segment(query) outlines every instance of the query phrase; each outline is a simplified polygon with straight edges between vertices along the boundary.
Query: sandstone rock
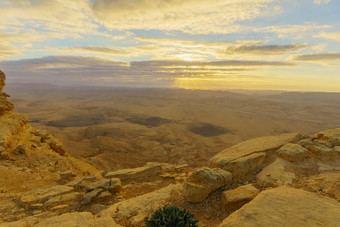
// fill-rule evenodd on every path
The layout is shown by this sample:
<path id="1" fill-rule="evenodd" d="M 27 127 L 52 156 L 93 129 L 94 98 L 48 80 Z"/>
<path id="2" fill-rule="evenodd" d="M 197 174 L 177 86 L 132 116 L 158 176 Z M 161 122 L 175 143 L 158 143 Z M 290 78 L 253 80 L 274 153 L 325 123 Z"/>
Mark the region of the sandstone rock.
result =
<path id="1" fill-rule="evenodd" d="M 0 121 L 0 145 L 4 147 L 9 151 L 8 149 L 14 149 L 16 144 L 13 141 L 13 135 L 18 134 L 18 132 L 22 130 L 24 126 L 27 122 L 29 118 L 25 115 L 12 112 L 1 116 Z"/>
<path id="2" fill-rule="evenodd" d="M 20 221 L 10 222 L 0 223 L 0 227 L 26 227 L 30 226 L 26 221 L 18 220 Z"/>
<path id="3" fill-rule="evenodd" d="M 335 146 L 334 149 L 339 155 L 340 157 L 340 146 Z"/>
<path id="4" fill-rule="evenodd" d="M 107 206 L 99 204 L 95 204 L 91 205 L 91 210 L 90 208 L 91 213 L 95 215 L 108 208 L 107 207 Z"/>
<path id="5" fill-rule="evenodd" d="M 109 191 L 105 191 L 103 192 L 98 196 L 97 196 L 95 200 L 98 202 L 101 202 L 109 200 L 113 197 L 112 193 L 108 192 Z"/>
<path id="6" fill-rule="evenodd" d="M 91 191 L 98 188 L 101 188 L 105 190 L 110 190 L 108 191 L 114 192 L 119 191 L 121 187 L 121 183 L 120 179 L 116 178 L 111 178 L 109 179 L 104 179 L 100 181 L 94 182 L 88 185 L 86 188 L 87 191 Z"/>
<path id="7" fill-rule="evenodd" d="M 69 205 L 63 204 L 59 205 L 58 205 L 51 208 L 49 209 L 52 211 L 60 214 L 61 213 L 66 213 L 69 209 Z"/>
<path id="8" fill-rule="evenodd" d="M 262 191 L 256 198 L 233 213 L 221 223 L 220 227 L 239 226 L 287 226 L 338 226 L 340 222 L 340 204 L 334 200 L 326 197 L 322 197 L 316 194 L 299 189 L 297 189 L 286 187 L 280 187 L 278 188 Z"/>
<path id="9" fill-rule="evenodd" d="M 283 145 L 278 151 L 277 149 L 276 155 L 282 158 L 292 162 L 297 161 L 299 161 L 307 157 L 308 157 L 308 150 L 305 148 L 297 144 L 295 144 L 290 143 Z"/>
<path id="10" fill-rule="evenodd" d="M 60 180 L 64 182 L 65 181 L 69 181 L 71 178 L 73 174 L 73 172 L 71 171 L 68 171 L 60 173 Z"/>
<path id="11" fill-rule="evenodd" d="M 340 146 L 340 128 L 336 128 L 338 129 L 332 129 L 320 132 L 318 134 L 314 135 L 314 137 L 331 142 L 333 145 L 334 146 Z"/>
<path id="12" fill-rule="evenodd" d="M 192 169 L 188 164 L 181 164 L 183 165 L 179 165 L 175 167 L 175 169 L 177 172 L 186 173 L 190 172 Z"/>
<path id="13" fill-rule="evenodd" d="M 272 163 L 264 168 L 256 177 L 256 183 L 261 186 L 270 187 L 276 187 L 286 185 L 291 185 L 296 177 L 294 173 L 288 171 L 287 168 L 291 166 L 289 162 L 279 158 Z"/>
<path id="14" fill-rule="evenodd" d="M 75 203 L 79 201 L 82 195 L 81 193 L 77 192 L 72 192 L 70 193 L 65 194 L 61 195 L 58 195 L 51 198 L 46 202 L 45 201 L 44 207 L 49 207 L 56 206 L 62 204 L 66 204 L 64 203 L 70 204 Z"/>
<path id="15" fill-rule="evenodd" d="M 46 134 L 42 136 L 42 142 L 47 143 L 53 151 L 54 151 L 62 156 L 67 156 L 66 152 L 65 151 L 61 142 L 50 134 Z"/>
<path id="16" fill-rule="evenodd" d="M 210 193 L 227 184 L 232 181 L 232 174 L 224 170 L 215 168 L 216 169 L 212 169 L 205 167 L 201 167 L 203 168 L 198 168 L 193 170 L 192 174 L 190 175 L 185 183 L 184 190 L 184 196 L 187 201 L 192 202 L 200 202 L 204 200 Z"/>
<path id="17" fill-rule="evenodd" d="M 159 163 L 151 163 L 151 164 L 136 168 L 132 169 L 122 169 L 117 171 L 111 172 L 106 173 L 105 178 L 109 179 L 112 178 L 119 178 L 122 182 L 135 181 L 142 181 L 147 179 L 151 177 L 159 176 L 163 173 L 163 169 L 161 164 Z"/>
<path id="18" fill-rule="evenodd" d="M 72 213 L 68 213 L 53 217 L 46 220 L 44 220 L 34 226 L 37 227 L 60 227 L 64 226 L 71 227 L 99 227 L 97 226 L 106 227 L 117 227 L 121 225 L 116 224 L 113 219 L 109 217 L 95 218 L 91 213 L 87 212 L 74 212 Z"/>
<path id="19" fill-rule="evenodd" d="M 73 191 L 75 189 L 72 187 L 61 185 L 56 186 L 47 188 L 39 189 L 31 191 L 25 193 L 21 196 L 20 201 L 25 204 L 31 204 L 36 203 L 43 202 L 55 196 L 56 196 L 68 193 Z"/>
<path id="20" fill-rule="evenodd" d="M 227 191 L 222 192 L 222 203 L 225 208 L 229 210 L 234 210 L 239 209 L 239 208 L 253 199 L 259 194 L 259 190 L 252 185 L 253 184 L 249 184 L 247 185 L 241 186 L 235 189 Z"/>
<path id="21" fill-rule="evenodd" d="M 334 184 L 333 188 L 328 191 L 329 194 L 334 195 L 334 196 L 340 203 L 340 183 L 339 183 L 335 185 Z"/>
<path id="22" fill-rule="evenodd" d="M 7 112 L 11 112 L 14 109 L 14 105 L 6 99 L 6 98 L 10 96 L 8 95 L 2 91 L 2 90 L 5 85 L 5 81 L 6 77 L 4 73 L 0 70 L 0 115 L 1 115 Z"/>
<path id="23" fill-rule="evenodd" d="M 0 69 L 0 91 L 2 91 L 2 90 L 5 85 L 6 76 Z"/>
<path id="24" fill-rule="evenodd" d="M 242 157 L 230 162 L 223 167 L 223 169 L 232 173 L 234 177 L 244 177 L 248 175 L 251 175 L 251 173 L 255 172 L 255 173 L 263 168 L 263 162 L 266 156 L 266 154 L 262 152 L 260 153 L 256 153 L 243 157 Z"/>
<path id="25" fill-rule="evenodd" d="M 265 152 L 263 153 L 274 151 L 279 148 L 286 143 L 295 142 L 302 136 L 297 133 L 289 133 L 287 134 L 283 134 L 275 136 L 266 136 L 248 140 L 235 145 L 220 152 L 212 158 L 211 158 L 209 162 L 211 167 L 215 167 L 222 168 L 232 161 L 237 159 L 243 157 L 256 153 Z"/>
<path id="26" fill-rule="evenodd" d="M 108 215 L 115 218 L 116 222 L 121 221 L 127 224 L 127 223 L 131 224 L 127 226 L 142 226 L 145 217 L 150 216 L 153 212 L 159 208 L 163 207 L 169 203 L 174 198 L 180 197 L 183 191 L 183 186 L 178 184 L 170 185 L 164 188 L 136 197 L 117 203 L 111 206 L 107 209 L 101 212 L 98 216 L 104 216 Z"/>
<path id="27" fill-rule="evenodd" d="M 319 158 L 317 159 L 325 160 L 334 159 L 339 157 L 339 155 L 335 150 L 328 147 L 324 145 L 315 145 L 307 147 L 308 150 L 310 150 L 314 157 Z"/>
<path id="28" fill-rule="evenodd" d="M 73 187 L 76 189 L 74 190 L 80 191 L 86 188 L 87 186 L 96 181 L 96 177 L 92 175 L 93 176 L 88 176 L 77 179 L 66 184 L 68 186 Z"/>
<path id="29" fill-rule="evenodd" d="M 82 205 L 86 205 L 94 201 L 101 193 L 105 191 L 105 189 L 101 188 L 97 188 L 89 192 L 84 194 L 82 199 L 81 202 Z"/>
<path id="30" fill-rule="evenodd" d="M 9 158 L 9 154 L 4 147 L 0 145 L 0 161 L 2 159 L 7 160 Z"/>

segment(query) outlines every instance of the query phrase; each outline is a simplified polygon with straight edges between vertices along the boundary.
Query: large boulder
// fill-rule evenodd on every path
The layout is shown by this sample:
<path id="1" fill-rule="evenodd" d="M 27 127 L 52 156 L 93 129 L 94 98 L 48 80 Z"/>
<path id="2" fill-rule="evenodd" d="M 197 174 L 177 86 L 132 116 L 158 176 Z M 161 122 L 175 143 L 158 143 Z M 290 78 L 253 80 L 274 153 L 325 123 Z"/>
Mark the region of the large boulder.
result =
<path id="1" fill-rule="evenodd" d="M 232 173 L 234 177 L 241 177 L 239 178 L 245 177 L 252 174 L 252 173 L 256 173 L 263 168 L 264 162 L 267 153 L 261 152 L 260 153 L 256 153 L 243 157 L 237 159 L 230 162 L 226 165 L 223 168 L 223 169 Z"/>
<path id="2" fill-rule="evenodd" d="M 202 202 L 210 193 L 227 184 L 232 181 L 232 174 L 224 170 L 218 168 L 212 169 L 205 167 L 194 169 L 192 173 L 188 178 L 185 183 L 184 190 L 184 196 L 186 200 L 193 203 Z"/>
<path id="3" fill-rule="evenodd" d="M 240 208 L 241 207 L 245 204 L 249 202 L 253 199 L 259 194 L 259 190 L 252 185 L 253 184 L 249 184 L 247 185 L 241 186 L 237 188 L 232 190 L 224 191 L 222 194 L 222 204 L 226 209 L 231 210 L 235 210 Z"/>
<path id="4" fill-rule="evenodd" d="M 299 161 L 307 157 L 308 157 L 308 150 L 305 148 L 297 144 L 288 143 L 288 144 L 283 145 L 278 151 L 277 149 L 276 155 L 282 158 L 292 162 Z"/>
<path id="5" fill-rule="evenodd" d="M 320 196 L 316 194 L 299 189 L 297 189 L 286 187 L 280 187 L 278 188 L 262 191 L 256 198 L 233 213 L 221 223 L 220 227 L 238 226 L 242 227 L 253 226 L 339 226 L 340 220 L 340 204 L 336 200 Z"/>
<path id="6" fill-rule="evenodd" d="M 295 142 L 301 138 L 301 135 L 298 133 L 286 133 L 288 134 L 283 134 L 275 136 L 268 136 L 251 139 L 237 144 L 220 152 L 209 160 L 211 167 L 223 168 L 231 162 L 240 158 L 245 157 L 251 155 L 255 153 L 264 153 L 273 152 L 282 146 L 287 143 Z"/>
<path id="7" fill-rule="evenodd" d="M 118 223 L 122 223 L 125 226 L 142 226 L 146 217 L 150 215 L 159 208 L 163 207 L 169 204 L 173 199 L 181 196 L 183 192 L 183 186 L 179 184 L 173 184 L 153 192 L 138 196 L 115 204 L 111 206 L 107 209 L 99 213 L 99 217 L 108 215 L 114 218 Z"/>
<path id="8" fill-rule="evenodd" d="M 264 168 L 263 169 L 256 177 L 256 182 L 259 186 L 268 187 L 276 187 L 285 185 L 287 186 L 292 184 L 296 177 L 295 173 L 293 172 L 288 171 L 288 168 L 292 166 L 289 162 L 283 159 L 279 158 L 277 158 L 274 162 Z"/>
<path id="9" fill-rule="evenodd" d="M 339 157 L 339 156 L 338 152 L 333 149 L 333 147 L 332 143 L 326 141 L 320 140 L 305 139 L 298 142 L 298 144 L 308 149 L 313 157 L 314 157 L 321 160 L 331 160 Z"/>
<path id="10" fill-rule="evenodd" d="M 159 176 L 163 173 L 162 163 L 148 163 L 148 164 L 142 167 L 135 168 L 131 169 L 123 169 L 111 172 L 106 173 L 104 177 L 108 179 L 115 178 L 119 178 L 123 183 L 131 181 L 141 181 L 150 179 L 150 177 L 154 177 Z"/>
<path id="11" fill-rule="evenodd" d="M 313 136 L 316 138 L 317 138 L 331 142 L 333 145 L 334 146 L 340 146 L 340 128 L 336 128 L 338 129 L 332 129 L 320 132 Z"/>

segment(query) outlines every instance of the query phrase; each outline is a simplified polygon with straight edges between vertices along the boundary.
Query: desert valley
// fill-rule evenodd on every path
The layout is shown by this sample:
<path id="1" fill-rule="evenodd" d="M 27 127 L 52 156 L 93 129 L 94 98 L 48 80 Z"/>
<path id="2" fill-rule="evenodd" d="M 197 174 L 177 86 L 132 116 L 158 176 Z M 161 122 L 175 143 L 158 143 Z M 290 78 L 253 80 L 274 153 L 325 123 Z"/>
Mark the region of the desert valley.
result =
<path id="1" fill-rule="evenodd" d="M 1 138 L 1 188 L 0 197 L 0 227 L 24 226 L 143 226 L 146 218 L 150 218 L 152 213 L 165 206 L 173 206 L 185 209 L 192 213 L 200 226 L 268 226 L 275 222 L 277 226 L 291 225 L 334 226 L 339 223 L 340 199 L 340 129 L 321 131 L 339 125 L 339 93 L 253 92 L 247 95 L 242 92 L 169 89 L 79 88 L 14 84 L 6 87 L 6 92 L 14 94 L 9 100 L 6 93 L 2 93 Z M 11 102 L 15 103 L 15 110 L 27 115 L 15 113 Z"/>

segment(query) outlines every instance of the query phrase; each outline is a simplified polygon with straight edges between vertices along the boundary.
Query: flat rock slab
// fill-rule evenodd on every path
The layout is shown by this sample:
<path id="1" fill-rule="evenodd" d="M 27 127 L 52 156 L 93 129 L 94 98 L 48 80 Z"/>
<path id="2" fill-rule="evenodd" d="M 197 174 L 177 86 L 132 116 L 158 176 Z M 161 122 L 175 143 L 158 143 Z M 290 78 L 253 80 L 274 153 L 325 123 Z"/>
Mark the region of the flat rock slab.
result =
<path id="1" fill-rule="evenodd" d="M 292 185 L 292 184 L 296 177 L 295 173 L 291 172 L 288 171 L 287 168 L 292 166 L 291 163 L 283 159 L 279 158 L 277 158 L 274 162 L 262 169 L 262 170 L 256 177 L 256 182 L 259 186 L 270 187 L 287 186 Z"/>
<path id="2" fill-rule="evenodd" d="M 212 169 L 205 167 L 194 169 L 192 173 L 188 178 L 185 183 L 184 190 L 184 195 L 185 199 L 189 202 L 197 203 L 198 202 L 202 202 L 210 193 L 227 184 L 232 181 L 232 174 L 229 172 L 218 168 Z"/>
<path id="3" fill-rule="evenodd" d="M 151 177 L 161 175 L 163 172 L 162 164 L 158 163 L 157 164 L 153 164 L 145 165 L 146 166 L 130 169 L 122 169 L 117 171 L 111 172 L 106 173 L 105 178 L 109 179 L 112 178 L 118 178 L 122 181 L 125 182 L 131 180 L 136 181 Z"/>
<path id="4" fill-rule="evenodd" d="M 232 190 L 224 191 L 222 194 L 222 203 L 225 208 L 231 210 L 235 210 L 239 208 L 253 199 L 259 194 L 259 190 L 252 185 L 253 184 L 250 184 L 242 186 Z"/>
<path id="5" fill-rule="evenodd" d="M 230 162 L 239 158 L 244 157 L 250 155 L 254 153 L 267 152 L 275 150 L 287 143 L 295 142 L 300 139 L 301 135 L 298 133 L 286 133 L 288 134 L 283 134 L 275 136 L 270 136 L 260 137 L 248 140 L 237 144 L 220 152 L 216 155 L 210 159 L 210 166 L 215 167 L 222 168 Z"/>
<path id="6" fill-rule="evenodd" d="M 107 216 L 105 217 L 99 218 L 95 218 L 91 213 L 87 212 L 75 212 L 71 213 L 68 213 L 58 216 L 53 217 L 45 220 L 33 226 L 38 227 L 99 227 L 97 226 L 106 227 L 118 227 L 121 225 L 116 224 L 112 218 Z"/>
<path id="7" fill-rule="evenodd" d="M 277 149 L 276 155 L 282 158 L 292 162 L 297 161 L 299 161 L 307 157 L 308 157 L 308 150 L 300 145 L 299 144 L 295 144 L 290 143 L 283 145 L 278 151 Z"/>
<path id="8" fill-rule="evenodd" d="M 228 163 L 228 164 L 223 167 L 223 169 L 232 173 L 234 177 L 245 177 L 252 174 L 257 172 L 263 168 L 264 166 L 264 160 L 266 156 L 266 153 L 262 152 L 258 153 L 256 153 L 243 157 L 237 159 Z"/>
<path id="9" fill-rule="evenodd" d="M 340 204 L 336 200 L 320 196 L 316 194 L 299 189 L 297 189 L 286 187 L 280 187 L 274 189 L 266 190 L 262 192 L 253 200 L 232 214 L 221 223 L 220 227 L 240 226 L 295 226 L 339 226 L 340 220 Z"/>
<path id="10" fill-rule="evenodd" d="M 74 188 L 72 187 L 62 185 L 58 185 L 53 187 L 45 188 L 27 192 L 28 193 L 24 193 L 20 199 L 22 203 L 27 203 L 25 204 L 33 203 L 37 203 L 46 200 L 50 199 L 52 197 L 68 193 L 74 191 Z"/>

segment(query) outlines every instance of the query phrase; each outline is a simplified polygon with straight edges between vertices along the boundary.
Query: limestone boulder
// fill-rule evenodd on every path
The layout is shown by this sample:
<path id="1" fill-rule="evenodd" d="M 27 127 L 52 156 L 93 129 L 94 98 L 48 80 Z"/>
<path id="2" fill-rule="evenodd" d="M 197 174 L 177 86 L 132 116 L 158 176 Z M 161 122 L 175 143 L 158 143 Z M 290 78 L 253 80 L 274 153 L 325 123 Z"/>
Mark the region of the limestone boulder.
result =
<path id="1" fill-rule="evenodd" d="M 146 165 L 145 166 L 131 169 L 123 169 L 116 171 L 106 173 L 104 177 L 108 179 L 115 178 L 119 178 L 123 183 L 131 181 L 141 181 L 149 179 L 151 177 L 160 176 L 163 172 L 162 164 L 160 163 L 150 163 Z"/>
<path id="2" fill-rule="evenodd" d="M 121 188 L 121 183 L 120 179 L 116 178 L 111 178 L 109 179 L 105 179 L 98 181 L 92 183 L 86 186 L 86 191 L 91 191 L 100 188 L 107 191 L 114 192 L 119 191 Z"/>
<path id="3" fill-rule="evenodd" d="M 105 191 L 105 189 L 101 188 L 97 188 L 93 190 L 84 194 L 81 201 L 81 205 L 85 205 L 89 204 L 95 200 L 101 193 Z"/>
<path id="4" fill-rule="evenodd" d="M 280 158 L 277 158 L 274 162 L 265 167 L 256 177 L 256 182 L 259 186 L 270 187 L 287 186 L 292 185 L 292 184 L 296 177 L 295 173 L 288 170 L 288 168 L 292 166 L 289 162 Z"/>
<path id="5" fill-rule="evenodd" d="M 183 186 L 180 184 L 172 184 L 168 186 L 158 190 L 117 203 L 111 206 L 105 210 L 99 213 L 99 217 L 106 216 L 110 216 L 114 218 L 118 222 L 116 223 L 121 223 L 125 226 L 142 226 L 145 218 L 151 215 L 158 209 L 167 205 L 175 198 L 177 198 L 181 196 L 183 192 Z"/>
<path id="6" fill-rule="evenodd" d="M 340 205 L 336 200 L 325 197 L 309 192 L 300 189 L 296 189 L 288 187 L 280 187 L 278 188 L 263 191 L 254 199 L 240 209 L 234 212 L 221 223 L 220 227 L 238 226 L 242 227 L 253 226 L 338 226 L 340 222 Z"/>
<path id="7" fill-rule="evenodd" d="M 306 146 L 306 147 L 311 153 L 315 158 L 322 160 L 329 160 L 338 158 L 339 156 L 338 152 L 337 152 L 333 149 L 321 144 L 314 144 L 312 145 Z"/>
<path id="8" fill-rule="evenodd" d="M 94 182 L 96 181 L 96 177 L 93 175 L 89 176 L 87 176 L 85 177 L 79 178 L 66 184 L 68 186 L 75 188 L 75 190 L 79 191 L 84 190 L 90 185 Z"/>
<path id="9" fill-rule="evenodd" d="M 234 210 L 238 209 L 244 205 L 245 204 L 249 202 L 253 199 L 259 194 L 259 190 L 251 184 L 241 186 L 237 188 L 232 190 L 224 191 L 222 194 L 221 202 L 224 207 L 229 210 Z"/>
<path id="10" fill-rule="evenodd" d="M 334 146 L 340 146 L 340 128 L 335 128 L 337 129 L 332 129 L 320 132 L 313 136 L 316 138 L 317 138 L 331 142 L 333 145 Z"/>
<path id="11" fill-rule="evenodd" d="M 211 158 L 209 162 L 211 167 L 223 168 L 230 162 L 249 155 L 256 153 L 262 153 L 273 152 L 285 144 L 298 141 L 302 136 L 298 133 L 286 133 L 288 134 L 283 134 L 275 136 L 266 136 L 248 140 L 237 144 L 218 153 L 218 154 Z"/>
<path id="12" fill-rule="evenodd" d="M 229 172 L 221 169 L 215 168 L 216 169 L 211 169 L 207 167 L 200 168 L 194 169 L 192 173 L 188 178 L 185 183 L 184 188 L 184 196 L 187 201 L 195 203 L 202 202 L 210 193 L 231 182 L 232 178 L 232 174 Z"/>
<path id="13" fill-rule="evenodd" d="M 281 148 L 276 151 L 276 155 L 282 158 L 292 162 L 299 161 L 303 159 L 308 157 L 308 150 L 300 145 L 299 144 L 295 144 L 290 143 L 283 145 Z"/>
<path id="14" fill-rule="evenodd" d="M 223 169 L 232 173 L 234 177 L 245 177 L 252 174 L 252 173 L 256 173 L 264 167 L 264 161 L 267 153 L 261 152 L 260 153 L 256 153 L 243 157 L 237 159 L 230 162 L 223 167 Z"/>

